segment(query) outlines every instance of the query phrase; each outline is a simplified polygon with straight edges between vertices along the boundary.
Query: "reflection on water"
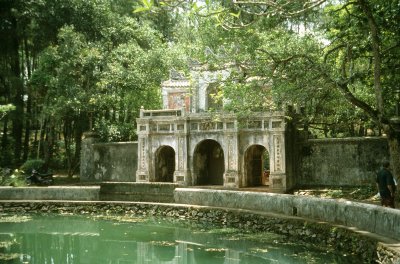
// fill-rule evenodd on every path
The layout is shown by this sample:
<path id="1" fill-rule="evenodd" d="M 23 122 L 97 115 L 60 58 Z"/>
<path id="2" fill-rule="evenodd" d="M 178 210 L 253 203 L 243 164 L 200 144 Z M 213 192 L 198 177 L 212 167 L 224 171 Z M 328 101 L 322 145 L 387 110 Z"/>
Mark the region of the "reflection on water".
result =
<path id="1" fill-rule="evenodd" d="M 249 234 L 236 229 L 227 229 L 212 227 L 197 227 L 162 221 L 158 219 L 136 219 L 130 222 L 122 222 L 97 218 L 90 218 L 71 216 L 34 216 L 28 221 L 13 222 L 7 221 L 1 215 L 0 226 L 0 263 L 26 263 L 37 264 L 52 263 L 56 264 L 61 263 L 73 264 L 78 263 L 99 263 L 116 264 L 141 263 L 162 264 L 166 263 L 175 264 L 212 264 L 217 263 L 232 264 L 247 263 L 251 264 L 266 263 L 351 263 L 354 259 L 320 251 L 312 247 L 285 242 L 285 238 L 271 233 L 255 234 Z"/>

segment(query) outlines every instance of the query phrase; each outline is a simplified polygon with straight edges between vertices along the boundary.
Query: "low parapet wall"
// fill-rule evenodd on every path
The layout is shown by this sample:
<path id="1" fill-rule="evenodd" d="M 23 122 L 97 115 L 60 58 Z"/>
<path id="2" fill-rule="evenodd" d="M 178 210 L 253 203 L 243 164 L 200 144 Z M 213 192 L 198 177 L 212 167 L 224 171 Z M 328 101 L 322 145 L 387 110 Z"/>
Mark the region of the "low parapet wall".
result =
<path id="1" fill-rule="evenodd" d="M 174 195 L 175 203 L 207 206 L 248 210 L 281 214 L 289 216 L 295 216 L 351 227 L 355 227 L 359 229 L 397 240 L 400 238 L 400 210 L 381 207 L 379 206 L 342 200 L 326 199 L 281 194 L 249 192 L 221 190 L 211 190 L 188 188 L 176 188 Z"/>
<path id="2" fill-rule="evenodd" d="M 99 200 L 99 191 L 100 187 L 96 186 L 73 186 L 69 187 L 63 186 L 49 186 L 47 187 L 0 187 L 0 200 L 60 200 L 83 201 L 95 201 Z"/>
<path id="3" fill-rule="evenodd" d="M 152 182 L 148 183 L 130 182 L 122 183 L 124 182 L 103 182 L 100 186 L 100 200 L 105 201 L 116 201 L 155 202 L 174 203 L 174 198 L 173 194 L 175 188 L 179 186 L 178 184 L 174 183 L 170 183 Z"/>
<path id="4" fill-rule="evenodd" d="M 48 200 L 71 201 L 95 201 L 106 200 L 104 194 L 117 192 L 122 198 L 113 200 L 136 202 L 153 202 L 162 200 L 169 203 L 215 207 L 230 209 L 241 209 L 264 213 L 270 213 L 288 216 L 293 216 L 355 228 L 400 241 L 400 210 L 387 208 L 379 206 L 343 200 L 317 198 L 282 194 L 224 190 L 214 190 L 190 188 L 175 188 L 174 184 L 166 185 L 160 185 L 142 186 L 126 184 L 117 188 L 111 184 L 101 191 L 99 186 L 73 186 L 69 187 L 63 186 L 37 187 L 0 187 L 0 204 L 6 202 L 5 200 L 38 200 L 43 201 Z M 396 246 L 400 249 L 400 244 Z"/>

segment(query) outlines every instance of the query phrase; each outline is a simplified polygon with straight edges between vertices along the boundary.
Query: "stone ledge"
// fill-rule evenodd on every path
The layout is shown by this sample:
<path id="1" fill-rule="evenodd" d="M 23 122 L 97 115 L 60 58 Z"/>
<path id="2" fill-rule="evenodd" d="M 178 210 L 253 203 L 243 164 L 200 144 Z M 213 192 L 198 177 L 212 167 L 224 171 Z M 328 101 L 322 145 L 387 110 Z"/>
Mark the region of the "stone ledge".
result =
<path id="1" fill-rule="evenodd" d="M 69 200 L 88 201 L 99 200 L 99 194 L 100 186 L 48 186 L 46 187 L 0 187 L 0 200 Z"/>
<path id="2" fill-rule="evenodd" d="M 320 142 L 327 143 L 336 143 L 340 142 L 355 143 L 367 141 L 386 141 L 387 139 L 386 137 L 382 137 L 376 136 L 377 137 L 370 136 L 372 137 L 356 137 L 336 138 L 330 138 L 312 139 L 308 139 L 308 142 L 311 143 L 322 143 Z"/>
<path id="3" fill-rule="evenodd" d="M 220 190 L 210 190 L 187 188 L 176 188 L 174 195 L 174 199 L 176 203 L 240 209 L 281 214 L 289 216 L 295 216 L 336 224 L 353 227 L 373 233 L 399 241 L 400 235 L 400 210 L 383 207 L 344 200 L 322 199 L 314 197 L 303 197 L 284 194 L 247 192 Z"/>

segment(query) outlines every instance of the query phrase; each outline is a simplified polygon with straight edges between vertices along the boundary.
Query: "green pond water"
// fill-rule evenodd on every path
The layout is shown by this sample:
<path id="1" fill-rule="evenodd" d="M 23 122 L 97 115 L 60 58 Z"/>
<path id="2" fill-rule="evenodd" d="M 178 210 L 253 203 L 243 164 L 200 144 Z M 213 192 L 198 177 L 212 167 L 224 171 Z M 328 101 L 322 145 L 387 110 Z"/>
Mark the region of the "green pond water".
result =
<path id="1" fill-rule="evenodd" d="M 2 214 L 0 218 L 0 263 L 70 264 L 75 263 L 97 264 L 101 263 L 114 264 L 142 263 L 151 264 L 165 263 L 194 264 L 210 264 L 219 263 L 232 264 L 247 263 L 251 264 L 266 263 L 361 263 L 354 257 L 323 251 L 312 245 L 306 245 L 287 241 L 286 237 L 271 233 L 250 233 L 243 230 L 231 228 L 225 228 L 193 222 L 152 218 L 140 218 L 56 215 L 29 215 L 16 217 Z"/>

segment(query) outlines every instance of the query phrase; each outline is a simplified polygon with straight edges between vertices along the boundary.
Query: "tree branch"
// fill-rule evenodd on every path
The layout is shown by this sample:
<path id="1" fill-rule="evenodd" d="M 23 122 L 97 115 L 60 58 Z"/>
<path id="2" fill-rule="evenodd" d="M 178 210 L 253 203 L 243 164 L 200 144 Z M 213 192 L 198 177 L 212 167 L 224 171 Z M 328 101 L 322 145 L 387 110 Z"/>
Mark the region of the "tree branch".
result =
<path id="1" fill-rule="evenodd" d="M 327 51 L 324 55 L 323 59 L 324 63 L 326 63 L 328 56 L 337 50 L 343 48 L 347 46 L 345 44 L 341 44 Z"/>
<path id="2" fill-rule="evenodd" d="M 384 112 L 383 103 L 382 89 L 381 84 L 381 62 L 380 45 L 379 30 L 371 9 L 368 4 L 365 0 L 359 0 L 359 4 L 362 10 L 366 16 L 368 21 L 368 26 L 369 26 L 372 44 L 372 50 L 374 58 L 374 77 L 375 99 L 376 99 L 379 121 L 381 121 Z"/>
<path id="3" fill-rule="evenodd" d="M 291 12 L 284 8 L 290 4 L 293 4 L 293 1 L 288 1 L 285 3 L 276 3 L 276 1 L 254 1 L 248 0 L 250 1 L 242 0 L 243 1 L 237 0 L 233 0 L 233 4 L 238 5 L 247 5 L 256 6 L 263 5 L 268 6 L 275 9 L 281 16 L 288 18 L 298 16 L 303 14 L 318 6 L 319 6 L 326 2 L 326 0 L 322 0 L 308 1 L 307 2 L 303 4 L 303 8 L 299 10 Z M 256 14 L 260 16 L 263 15 L 268 15 L 272 14 L 270 12 L 260 13 L 256 13 L 248 12 L 255 15 L 257 15 Z"/>

